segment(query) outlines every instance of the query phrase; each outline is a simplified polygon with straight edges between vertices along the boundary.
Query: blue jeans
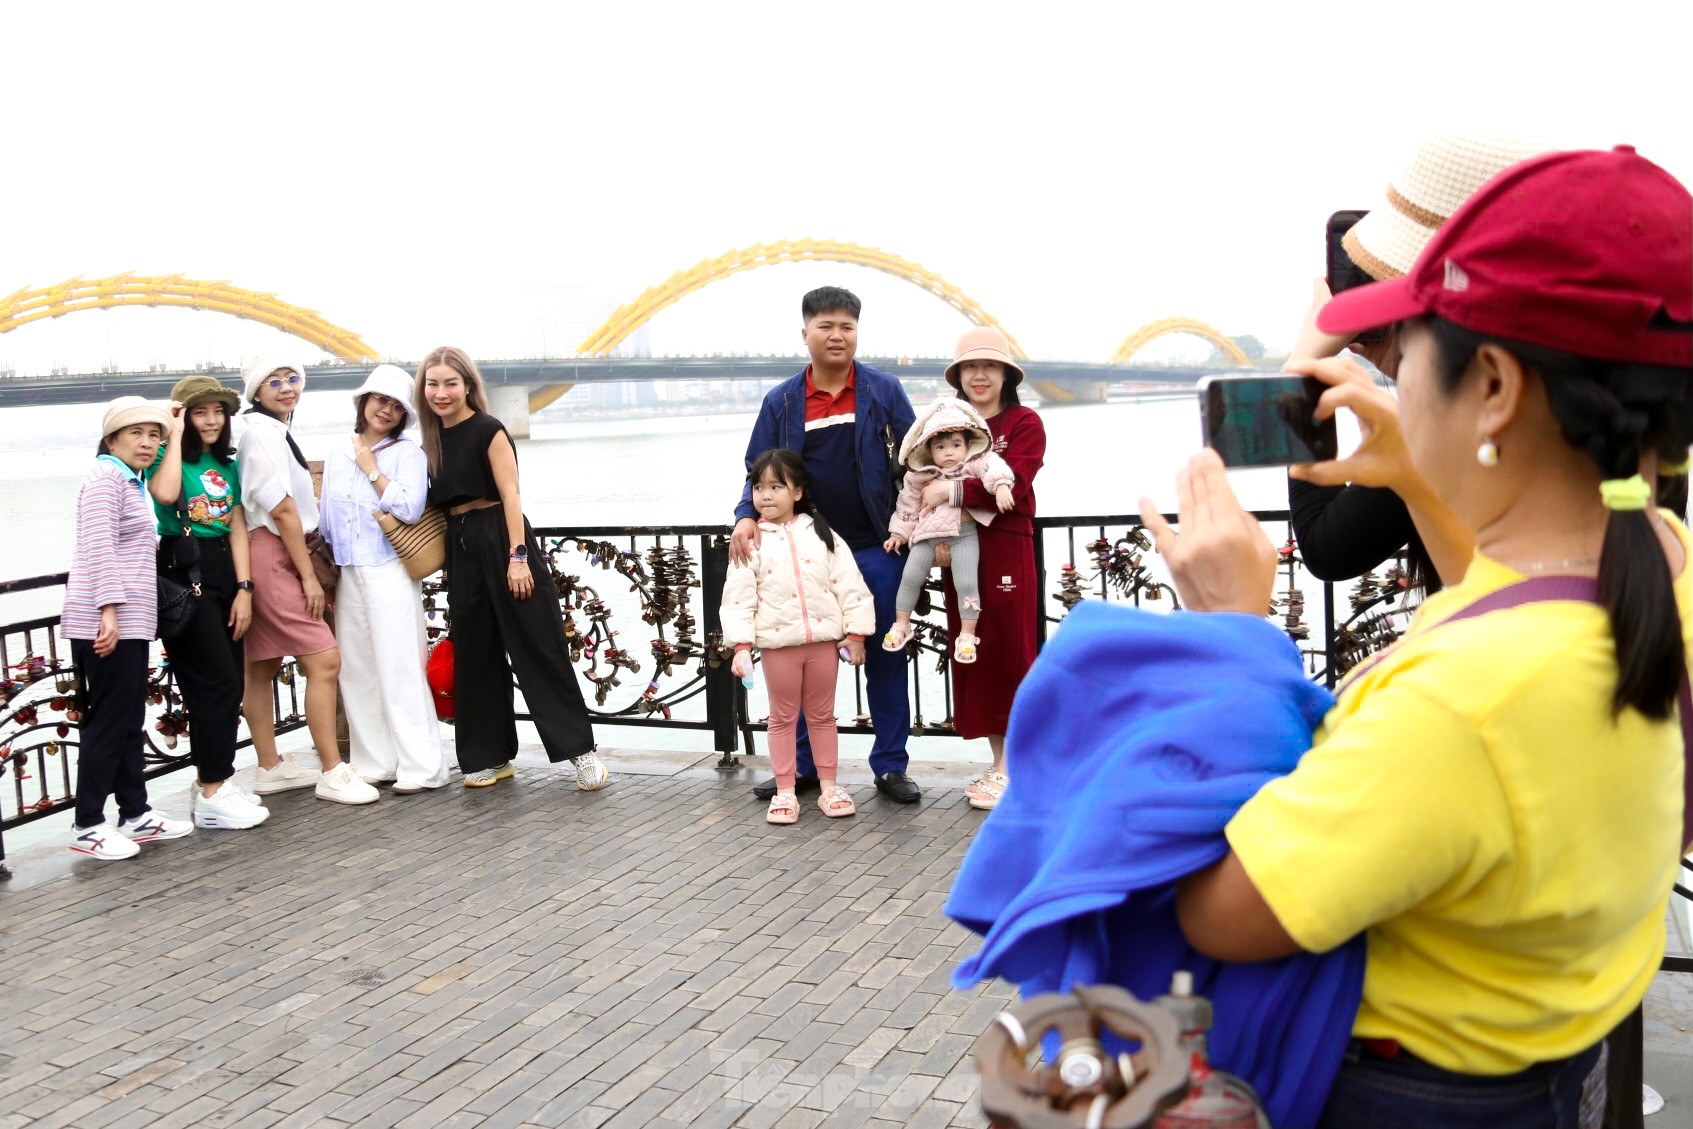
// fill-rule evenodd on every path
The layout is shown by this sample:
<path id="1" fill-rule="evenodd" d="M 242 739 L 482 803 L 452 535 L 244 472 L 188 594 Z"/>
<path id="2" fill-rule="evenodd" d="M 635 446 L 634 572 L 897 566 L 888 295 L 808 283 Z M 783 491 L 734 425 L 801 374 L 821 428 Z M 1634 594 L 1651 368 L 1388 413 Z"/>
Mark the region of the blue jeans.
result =
<path id="1" fill-rule="evenodd" d="M 1588 1129 L 1600 1125 L 1605 1105 L 1605 1066 L 1602 1043 L 1568 1059 L 1538 1064 L 1513 1075 L 1495 1076 L 1466 1075 L 1442 1069 L 1404 1052 L 1391 1060 L 1355 1050 L 1343 1062 L 1318 1123 L 1318 1129 L 1548 1129 Z"/>
<path id="2" fill-rule="evenodd" d="M 882 649 L 881 638 L 892 627 L 896 599 L 903 570 L 903 557 L 886 552 L 879 544 L 854 552 L 854 559 L 872 595 L 876 614 L 875 634 L 866 639 L 865 691 L 875 737 L 868 763 L 876 776 L 907 770 L 909 759 L 906 747 L 910 728 L 910 712 L 907 681 L 908 659 L 904 650 L 893 654 Z M 803 716 L 799 722 L 796 741 L 798 776 L 816 776 L 808 734 Z"/>

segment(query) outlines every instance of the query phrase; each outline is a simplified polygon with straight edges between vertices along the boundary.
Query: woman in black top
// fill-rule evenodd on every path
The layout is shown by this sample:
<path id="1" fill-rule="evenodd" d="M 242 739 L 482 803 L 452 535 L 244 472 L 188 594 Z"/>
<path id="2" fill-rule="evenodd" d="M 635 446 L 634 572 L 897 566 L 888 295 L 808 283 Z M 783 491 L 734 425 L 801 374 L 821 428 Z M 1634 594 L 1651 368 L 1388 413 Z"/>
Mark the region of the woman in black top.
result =
<path id="1" fill-rule="evenodd" d="M 448 509 L 448 590 L 454 652 L 457 756 L 467 787 L 484 787 L 513 776 L 517 738 L 512 676 L 516 676 L 550 761 L 573 760 L 579 789 L 590 792 L 606 785 L 610 774 L 596 755 L 591 724 L 577 678 L 566 652 L 558 593 L 520 504 L 515 447 L 503 426 L 488 411 L 483 381 L 473 361 L 460 349 L 442 346 L 426 356 L 417 372 L 417 409 L 423 444 L 430 466 L 429 500 Z"/>

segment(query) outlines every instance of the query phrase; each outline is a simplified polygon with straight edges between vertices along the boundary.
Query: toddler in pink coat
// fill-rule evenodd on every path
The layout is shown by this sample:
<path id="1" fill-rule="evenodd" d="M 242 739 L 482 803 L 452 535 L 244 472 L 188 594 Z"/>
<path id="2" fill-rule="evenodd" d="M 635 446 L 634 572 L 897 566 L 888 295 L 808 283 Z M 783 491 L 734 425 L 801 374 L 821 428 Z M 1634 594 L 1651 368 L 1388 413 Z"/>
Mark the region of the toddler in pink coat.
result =
<path id="1" fill-rule="evenodd" d="M 981 608 L 978 578 L 979 550 L 975 524 L 991 524 L 996 514 L 1013 508 L 1014 473 L 992 449 L 989 427 L 969 401 L 951 397 L 938 400 L 917 418 L 901 444 L 900 458 L 907 471 L 884 548 L 892 554 L 908 543 L 910 547 L 896 601 L 896 621 L 883 640 L 884 649 L 896 652 L 907 645 L 913 632 L 909 621 L 933 564 L 936 544 L 950 546 L 952 578 L 960 601 L 960 631 L 954 646 L 954 659 L 961 664 L 974 663 L 979 640 L 975 634 Z M 976 477 L 996 497 L 997 511 L 963 506 L 963 478 Z M 950 500 L 938 505 L 924 500 L 936 483 L 950 484 Z"/>

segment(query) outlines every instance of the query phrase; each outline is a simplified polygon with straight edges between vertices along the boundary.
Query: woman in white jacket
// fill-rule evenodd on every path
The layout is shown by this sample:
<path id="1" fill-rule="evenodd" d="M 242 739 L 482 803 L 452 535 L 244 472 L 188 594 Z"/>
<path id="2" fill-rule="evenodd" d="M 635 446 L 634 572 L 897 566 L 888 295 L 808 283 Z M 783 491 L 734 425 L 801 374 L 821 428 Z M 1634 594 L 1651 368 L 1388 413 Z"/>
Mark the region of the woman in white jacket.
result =
<path id="1" fill-rule="evenodd" d="M 388 364 L 377 366 L 353 396 L 356 412 L 354 435 L 325 459 L 319 525 L 341 570 L 337 588 L 336 633 L 342 657 L 339 683 L 350 732 L 350 758 L 354 771 L 369 785 L 392 781 L 394 793 L 409 794 L 444 786 L 449 779 L 433 701 L 426 679 L 427 641 L 420 582 L 412 579 L 375 518 L 380 510 L 409 525 L 422 518 L 427 500 L 428 470 L 425 452 L 407 433 L 414 379 L 404 370 Z"/>
<path id="2" fill-rule="evenodd" d="M 770 753 L 778 788 L 766 814 L 768 823 L 793 824 L 799 817 L 795 791 L 797 722 L 803 707 L 821 787 L 819 806 L 826 817 L 852 816 L 857 810 L 848 792 L 837 783 L 838 737 L 834 714 L 838 654 L 853 666 L 864 663 L 864 638 L 875 631 L 874 602 L 849 549 L 840 545 L 815 507 L 803 459 L 793 451 L 778 447 L 760 455 L 751 466 L 752 501 L 760 516 L 761 537 L 745 564 L 731 565 L 720 609 L 725 640 L 735 646 L 734 674 L 749 678 L 753 645 L 761 650 L 770 707 L 768 729 Z"/>

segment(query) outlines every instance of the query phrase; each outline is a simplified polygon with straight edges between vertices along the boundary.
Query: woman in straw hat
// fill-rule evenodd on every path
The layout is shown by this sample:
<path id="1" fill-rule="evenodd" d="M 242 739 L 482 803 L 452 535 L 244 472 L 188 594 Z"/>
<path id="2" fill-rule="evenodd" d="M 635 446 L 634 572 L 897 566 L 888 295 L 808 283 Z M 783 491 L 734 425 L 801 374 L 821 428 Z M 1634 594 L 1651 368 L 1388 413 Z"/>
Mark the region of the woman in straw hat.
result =
<path id="1" fill-rule="evenodd" d="M 1512 167 L 1486 184 L 1444 224 L 1404 277 L 1344 292 L 1323 308 L 1317 327 L 1339 337 L 1387 324 L 1399 330 L 1398 403 L 1352 363 L 1334 358 L 1294 366 L 1332 384 L 1318 410 L 1352 409 L 1366 434 L 1353 463 L 1392 488 L 1419 474 L 1475 537 L 1477 549 L 1461 581 L 1423 603 L 1404 640 L 1349 678 L 1295 771 L 1264 786 L 1228 823 L 1229 856 L 1182 882 L 1177 909 L 1188 940 L 1207 956 L 1248 961 L 1333 948 L 1362 931 L 1370 939 L 1361 1005 L 1320 1126 L 1577 1126 L 1604 1100 L 1603 1038 L 1640 1003 L 1665 947 L 1664 910 L 1677 859 L 1693 838 L 1693 805 L 1684 789 L 1689 718 L 1687 637 L 1693 633 L 1693 544 L 1684 525 L 1651 506 L 1657 463 L 1693 440 L 1693 197 L 1673 177 L 1627 149 L 1550 154 Z M 1261 615 L 1274 583 L 1276 552 L 1235 499 L 1215 453 L 1197 454 L 1177 481 L 1182 523 L 1175 533 L 1143 499 L 1142 510 L 1191 610 Z"/>
<path id="2" fill-rule="evenodd" d="M 83 696 L 74 821 L 69 844 L 71 851 L 106 861 L 137 856 L 139 844 L 190 835 L 194 825 L 151 810 L 144 778 L 143 736 L 151 643 L 158 627 L 152 514 L 143 496 L 142 472 L 152 465 L 166 436 L 181 426 L 166 409 L 131 395 L 112 400 L 103 416 L 98 455 L 79 492 L 75 516 L 76 538 L 61 617 L 61 631 L 70 644 Z M 120 819 L 116 826 L 106 821 L 106 803 L 115 793 Z"/>
<path id="3" fill-rule="evenodd" d="M 351 439 L 333 449 L 325 462 L 322 486 L 321 529 L 342 572 L 337 586 L 336 631 L 342 658 L 340 686 L 350 734 L 352 768 L 366 783 L 393 782 L 394 793 L 408 794 L 443 786 L 449 779 L 435 711 L 426 679 L 427 637 L 420 582 L 412 578 L 374 517 L 385 511 L 407 525 L 417 522 L 425 510 L 428 485 L 426 456 L 408 434 L 413 380 L 404 370 L 389 364 L 377 366 L 353 395 L 355 422 Z"/>
<path id="4" fill-rule="evenodd" d="M 304 366 L 287 354 L 262 354 L 254 360 L 245 373 L 246 427 L 239 444 L 238 458 L 255 588 L 253 619 L 246 641 L 245 713 L 259 762 L 254 791 L 261 795 L 313 786 L 317 798 L 352 805 L 376 802 L 381 795 L 340 759 L 335 729 L 336 685 L 341 663 L 335 637 L 324 619 L 328 599 L 311 566 L 305 535 L 318 529 L 319 515 L 308 464 L 287 427 L 305 389 Z M 313 769 L 277 752 L 272 686 L 286 656 L 294 656 L 307 681 L 304 712 L 322 770 Z"/>
<path id="5" fill-rule="evenodd" d="M 949 480 L 930 484 L 925 500 L 932 506 L 951 501 L 994 518 L 978 530 L 981 614 L 976 629 L 983 643 L 978 662 L 953 662 L 954 725 L 961 737 L 988 739 L 993 759 L 991 768 L 965 788 L 969 804 L 976 809 L 993 809 L 1007 785 L 1004 744 L 1013 697 L 1036 655 L 1040 595 L 1036 580 L 1033 520 L 1036 506 L 1033 482 L 1043 464 L 1047 437 L 1038 413 L 1021 405 L 1016 388 L 1025 377 L 1003 332 L 993 327 L 977 326 L 962 335 L 944 377 L 989 425 L 990 450 L 1006 463 L 1014 475 L 1011 509 L 997 513 L 998 501 L 981 479 L 966 479 L 955 485 Z M 949 634 L 957 639 L 963 625 L 959 602 L 949 568 L 944 573 Z M 937 549 L 936 560 L 946 565 L 950 560 Z"/>
<path id="6" fill-rule="evenodd" d="M 172 390 L 174 428 L 158 461 L 145 472 L 161 535 L 158 553 L 159 570 L 186 587 L 193 581 L 188 569 L 197 568 L 200 588 L 194 619 L 180 635 L 165 644 L 165 651 L 188 713 L 190 749 L 197 776 L 189 791 L 190 816 L 199 828 L 246 829 L 262 824 L 270 812 L 235 781 L 235 759 L 245 681 L 244 637 L 251 623 L 253 587 L 245 513 L 240 503 L 240 474 L 231 439 L 231 424 L 240 396 L 208 375 L 184 377 Z"/>
<path id="7" fill-rule="evenodd" d="M 1459 580 L 1474 545 L 1470 535 L 1419 479 L 1407 484 L 1404 497 L 1387 488 L 1337 478 L 1332 466 L 1290 470 L 1289 497 L 1292 526 L 1305 564 L 1322 580 L 1349 580 L 1373 569 L 1404 549 L 1409 563 L 1410 583 L 1426 592 L 1438 591 L 1443 580 Z M 1544 151 L 1543 147 L 1512 140 L 1442 133 L 1425 141 L 1387 187 L 1384 200 L 1344 234 L 1345 254 L 1371 278 L 1379 281 L 1402 277 L 1441 223 L 1487 180 L 1509 166 Z M 1317 281 L 1311 310 L 1289 357 L 1293 362 L 1333 356 L 1349 348 L 1392 377 L 1399 356 L 1392 330 L 1367 332 L 1361 340 L 1325 334 L 1315 327 L 1316 314 L 1331 296 L 1325 279 Z"/>

